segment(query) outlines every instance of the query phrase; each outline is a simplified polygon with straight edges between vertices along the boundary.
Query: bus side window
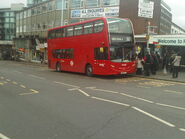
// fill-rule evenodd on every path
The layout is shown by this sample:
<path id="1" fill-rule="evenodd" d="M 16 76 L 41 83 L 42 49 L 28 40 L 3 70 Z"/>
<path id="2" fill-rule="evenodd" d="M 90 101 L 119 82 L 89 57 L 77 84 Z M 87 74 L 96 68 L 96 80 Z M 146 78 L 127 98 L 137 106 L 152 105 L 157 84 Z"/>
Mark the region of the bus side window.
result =
<path id="1" fill-rule="evenodd" d="M 73 36 L 73 26 L 65 28 L 67 29 L 67 37 Z"/>
<path id="2" fill-rule="evenodd" d="M 62 36 L 62 34 L 61 29 L 57 29 L 56 32 L 56 38 L 61 38 Z"/>
<path id="3" fill-rule="evenodd" d="M 50 32 L 49 30 L 49 36 L 48 34 L 49 39 L 51 39 L 55 38 L 55 30 L 51 30 Z"/>
<path id="4" fill-rule="evenodd" d="M 84 24 L 84 34 L 89 34 L 93 33 L 93 23 L 88 23 Z"/>
<path id="5" fill-rule="evenodd" d="M 74 28 L 74 36 L 81 35 L 83 34 L 83 25 L 76 25 Z"/>
<path id="6" fill-rule="evenodd" d="M 103 31 L 104 23 L 102 20 L 98 20 L 94 22 L 94 33 L 102 32 Z"/>
<path id="7" fill-rule="evenodd" d="M 94 48 L 94 58 L 97 60 L 108 60 L 108 48 L 106 47 L 97 47 L 99 48 Z"/>

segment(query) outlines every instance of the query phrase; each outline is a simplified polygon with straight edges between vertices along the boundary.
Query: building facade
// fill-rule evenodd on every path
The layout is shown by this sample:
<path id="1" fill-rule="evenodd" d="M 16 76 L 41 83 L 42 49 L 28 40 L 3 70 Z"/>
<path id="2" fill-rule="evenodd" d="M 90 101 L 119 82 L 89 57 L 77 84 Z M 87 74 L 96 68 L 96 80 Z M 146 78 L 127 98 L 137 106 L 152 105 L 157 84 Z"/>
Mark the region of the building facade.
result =
<path id="1" fill-rule="evenodd" d="M 27 6 L 30 7 L 36 5 L 45 1 L 50 1 L 48 0 L 27 0 Z"/>
<path id="2" fill-rule="evenodd" d="M 16 35 L 16 20 L 15 16 L 17 11 L 18 10 L 22 7 L 23 8 L 22 4 L 12 4 L 11 8 L 6 8 L 0 9 L 0 59 L 10 59 L 12 51 L 13 39 Z"/>
<path id="3" fill-rule="evenodd" d="M 171 34 L 185 34 L 185 29 L 184 29 L 176 24 L 174 23 L 172 23 L 171 30 Z"/>
<path id="4" fill-rule="evenodd" d="M 171 26 L 172 16 L 170 7 L 162 0 L 148 0 L 148 2 L 153 2 L 153 15 L 152 19 L 151 17 L 146 18 L 138 15 L 139 3 L 139 2 L 143 0 L 121 0 L 120 3 L 120 17 L 126 18 L 125 17 L 129 18 L 133 22 L 135 33 L 136 34 L 147 34 L 148 32 L 148 31 L 147 27 L 151 26 L 151 31 L 156 34 L 169 34 L 171 30 Z"/>

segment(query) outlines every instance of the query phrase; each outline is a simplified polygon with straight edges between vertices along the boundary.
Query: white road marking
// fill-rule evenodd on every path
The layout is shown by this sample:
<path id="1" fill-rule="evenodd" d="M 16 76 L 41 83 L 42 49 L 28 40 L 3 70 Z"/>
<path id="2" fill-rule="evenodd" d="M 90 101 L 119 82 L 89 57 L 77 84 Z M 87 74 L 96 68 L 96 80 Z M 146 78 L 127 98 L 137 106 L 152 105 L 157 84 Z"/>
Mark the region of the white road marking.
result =
<path id="1" fill-rule="evenodd" d="M 1 79 L 4 79 L 4 77 L 1 77 Z"/>
<path id="2" fill-rule="evenodd" d="M 11 80 L 10 79 L 6 79 L 6 81 L 10 82 Z"/>
<path id="3" fill-rule="evenodd" d="M 84 90 L 78 89 L 77 90 L 86 96 L 89 97 L 90 95 L 83 91 Z"/>
<path id="4" fill-rule="evenodd" d="M 175 127 L 176 126 L 168 122 L 153 115 L 140 109 L 136 107 L 131 107 L 134 109 L 152 118 L 166 125 L 171 127 Z"/>
<path id="5" fill-rule="evenodd" d="M 185 92 L 181 92 L 170 90 L 163 90 L 166 92 L 170 93 L 183 94 Z"/>
<path id="6" fill-rule="evenodd" d="M 0 133 L 0 138 L 3 139 L 11 139 L 6 136 Z"/>
<path id="7" fill-rule="evenodd" d="M 71 89 L 67 89 L 70 91 L 78 90 L 80 88 L 73 88 Z"/>
<path id="8" fill-rule="evenodd" d="M 81 88 L 78 86 L 73 85 L 60 82 L 54 81 L 54 83 L 61 84 L 62 85 L 69 86 L 75 88 Z"/>
<path id="9" fill-rule="evenodd" d="M 44 80 L 45 78 L 44 77 L 40 77 L 35 75 L 30 74 L 29 76 L 39 79 Z"/>
<path id="10" fill-rule="evenodd" d="M 118 102 L 114 101 L 101 98 L 95 97 L 91 97 L 92 99 L 96 99 L 102 101 L 108 102 L 120 105 L 129 107 L 130 105 Z"/>
<path id="11" fill-rule="evenodd" d="M 130 95 L 123 93 L 119 93 L 122 95 L 132 98 L 144 101 L 150 103 L 155 103 L 152 101 L 141 98 Z"/>
<path id="12" fill-rule="evenodd" d="M 22 72 L 18 71 L 13 71 L 20 74 L 22 74 Z"/>
<path id="13" fill-rule="evenodd" d="M 99 91 L 112 93 L 117 94 L 119 94 L 119 92 L 107 90 L 100 89 L 96 89 L 96 87 L 87 87 L 87 89 L 90 89 Z"/>
<path id="14" fill-rule="evenodd" d="M 185 132 L 185 129 L 181 128 L 179 128 L 179 130 Z"/>
<path id="15" fill-rule="evenodd" d="M 185 110 L 185 108 L 176 106 L 169 105 L 165 104 L 157 103 L 155 104 L 158 105 L 168 107 L 177 109 L 181 110 Z"/>

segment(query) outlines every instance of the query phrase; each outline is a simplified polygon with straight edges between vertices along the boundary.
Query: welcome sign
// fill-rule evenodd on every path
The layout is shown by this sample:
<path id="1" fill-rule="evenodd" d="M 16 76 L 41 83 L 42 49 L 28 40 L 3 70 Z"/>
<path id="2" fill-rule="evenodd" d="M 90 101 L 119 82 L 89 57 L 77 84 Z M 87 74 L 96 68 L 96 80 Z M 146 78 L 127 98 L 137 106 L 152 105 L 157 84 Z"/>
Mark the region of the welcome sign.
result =
<path id="1" fill-rule="evenodd" d="M 163 46 L 184 46 L 185 48 L 185 35 L 177 35 L 179 36 L 173 35 L 166 35 L 168 36 L 162 35 L 155 35 L 157 36 L 152 36 L 150 39 L 150 43 L 152 44 L 156 43 Z"/>

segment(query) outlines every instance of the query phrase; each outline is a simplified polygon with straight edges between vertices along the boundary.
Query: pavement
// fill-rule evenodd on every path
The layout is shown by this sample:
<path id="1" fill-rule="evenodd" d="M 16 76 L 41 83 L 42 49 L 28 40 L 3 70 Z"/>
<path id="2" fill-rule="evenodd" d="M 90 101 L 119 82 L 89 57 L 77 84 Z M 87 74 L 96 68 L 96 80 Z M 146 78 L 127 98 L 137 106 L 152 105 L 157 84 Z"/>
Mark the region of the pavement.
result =
<path id="1" fill-rule="evenodd" d="M 180 71 L 178 77 L 179 78 L 172 78 L 172 73 L 168 72 L 166 73 L 165 74 L 163 70 L 160 70 L 156 72 L 156 75 L 155 75 L 150 74 L 150 76 L 140 75 L 134 75 L 134 76 L 146 78 L 155 79 L 163 80 L 170 81 L 179 82 L 183 82 L 184 84 L 185 80 L 185 71 Z"/>

